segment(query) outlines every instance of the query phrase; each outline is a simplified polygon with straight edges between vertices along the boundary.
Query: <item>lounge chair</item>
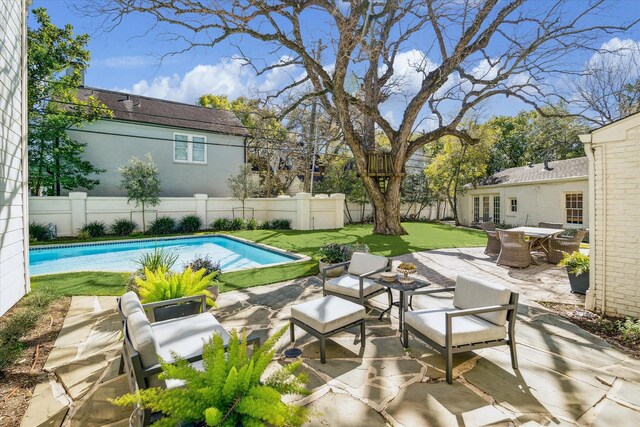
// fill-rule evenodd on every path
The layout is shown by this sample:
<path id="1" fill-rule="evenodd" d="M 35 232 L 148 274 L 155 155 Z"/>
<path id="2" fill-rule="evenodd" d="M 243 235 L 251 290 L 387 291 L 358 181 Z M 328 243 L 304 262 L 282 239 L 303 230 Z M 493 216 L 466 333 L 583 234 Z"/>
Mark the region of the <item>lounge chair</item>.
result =
<path id="1" fill-rule="evenodd" d="M 480 228 L 484 230 L 487 236 L 487 244 L 484 253 L 487 254 L 498 254 L 500 251 L 500 241 L 497 235 L 496 228 L 495 224 L 491 221 L 479 223 Z"/>
<path id="2" fill-rule="evenodd" d="M 515 327 L 518 299 L 518 295 L 506 288 L 472 277 L 459 275 L 457 279 L 455 288 L 446 288 L 411 291 L 405 292 L 405 299 L 411 295 L 432 294 L 443 292 L 454 292 L 453 307 L 444 307 L 404 312 L 403 343 L 405 348 L 409 347 L 409 332 L 426 342 L 430 346 L 446 357 L 446 382 L 452 384 L 453 354 L 494 346 L 508 345 L 510 349 L 511 359 L 513 369 L 518 369 L 515 336 Z M 405 311 L 407 305 L 405 300 Z"/>
<path id="3" fill-rule="evenodd" d="M 354 252 L 350 261 L 333 265 L 323 270 L 323 296 L 329 295 L 333 295 L 364 305 L 365 300 L 382 293 L 386 292 L 386 288 L 375 282 L 381 272 L 389 270 L 391 266 L 391 262 L 387 257 L 358 252 Z M 341 266 L 348 266 L 347 270 L 347 274 L 327 280 L 327 270 Z"/>
<path id="4" fill-rule="evenodd" d="M 574 237 L 551 237 L 549 240 L 548 262 L 556 264 L 562 260 L 564 253 L 571 253 L 579 250 L 580 244 L 588 232 L 585 230 L 579 230 Z"/>
<path id="5" fill-rule="evenodd" d="M 498 230 L 498 234 L 501 244 L 501 249 L 497 261 L 497 265 L 502 265 L 521 268 L 528 267 L 531 263 L 531 241 L 525 240 L 525 232 Z"/>

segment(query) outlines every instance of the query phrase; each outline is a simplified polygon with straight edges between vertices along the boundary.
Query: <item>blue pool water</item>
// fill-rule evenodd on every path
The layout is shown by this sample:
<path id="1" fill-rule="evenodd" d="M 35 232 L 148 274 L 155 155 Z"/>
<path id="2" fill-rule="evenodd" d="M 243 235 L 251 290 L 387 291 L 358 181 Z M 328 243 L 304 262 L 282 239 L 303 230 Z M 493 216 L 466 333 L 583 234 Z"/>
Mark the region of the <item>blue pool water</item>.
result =
<path id="1" fill-rule="evenodd" d="M 136 261 L 146 252 L 151 252 L 156 248 L 162 248 L 180 256 L 172 269 L 178 271 L 196 256 L 208 256 L 214 261 L 219 261 L 223 271 L 262 266 L 292 261 L 295 257 L 262 248 L 223 236 L 207 236 L 190 238 L 148 240 L 142 241 L 99 244 L 83 244 L 52 248 L 32 248 L 29 255 L 30 267 L 30 274 L 35 275 L 79 271 L 113 271 L 132 272 L 137 269 Z"/>

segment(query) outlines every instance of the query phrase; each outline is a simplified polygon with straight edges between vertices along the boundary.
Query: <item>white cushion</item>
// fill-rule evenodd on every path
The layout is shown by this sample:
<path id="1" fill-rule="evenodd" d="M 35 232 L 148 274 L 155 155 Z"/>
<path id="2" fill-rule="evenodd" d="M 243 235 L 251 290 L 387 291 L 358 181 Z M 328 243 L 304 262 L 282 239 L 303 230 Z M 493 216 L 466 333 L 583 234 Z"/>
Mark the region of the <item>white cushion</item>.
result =
<path id="1" fill-rule="evenodd" d="M 210 340 L 215 333 L 221 336 L 225 345 L 229 340 L 229 334 L 211 313 L 206 312 L 197 315 L 168 320 L 154 323 L 151 326 L 155 335 L 159 348 L 158 354 L 166 361 L 174 361 L 171 351 L 184 358 L 187 358 L 202 354 L 203 347 L 204 343 Z"/>
<path id="2" fill-rule="evenodd" d="M 341 298 L 332 295 L 300 304 L 291 307 L 291 317 L 300 321 L 306 324 L 320 333 L 327 333 L 333 331 L 356 321 L 364 319 L 365 315 L 365 308 L 362 306 Z"/>
<path id="3" fill-rule="evenodd" d="M 159 347 L 153 329 L 144 313 L 139 311 L 135 311 L 128 316 L 126 321 L 127 327 L 127 333 L 133 347 L 139 354 L 143 368 L 147 368 L 157 364 L 158 362 Z"/>
<path id="4" fill-rule="evenodd" d="M 130 316 L 133 312 L 138 311 L 145 312 L 138 296 L 135 292 L 131 291 L 126 293 L 120 298 L 119 302 L 119 306 L 120 310 L 125 317 Z"/>
<path id="5" fill-rule="evenodd" d="M 359 298 L 360 296 L 359 291 L 360 287 L 359 283 L 360 277 L 348 274 L 328 280 L 325 283 L 324 288 L 329 291 L 341 294 L 355 298 Z M 368 277 L 363 279 L 363 296 L 366 296 L 383 288 L 383 286 L 374 282 L 374 279 Z"/>
<path id="6" fill-rule="evenodd" d="M 381 256 L 366 253 L 354 252 L 351 258 L 351 261 L 348 267 L 348 273 L 356 276 L 371 272 L 388 266 L 388 258 Z M 377 275 L 372 276 L 376 278 L 380 276 L 375 274 Z"/>
<path id="7" fill-rule="evenodd" d="M 506 329 L 504 325 L 500 326 L 489 322 L 476 316 L 461 316 L 452 318 L 452 345 L 455 346 L 502 339 L 506 338 Z M 405 322 L 433 341 L 444 347 L 445 343 L 446 324 L 445 313 L 456 311 L 456 308 L 438 308 L 426 310 L 411 311 L 405 312 Z"/>
<path id="8" fill-rule="evenodd" d="M 511 296 L 511 291 L 504 287 L 469 276 L 459 275 L 457 278 L 454 295 L 453 305 L 460 309 L 467 309 L 508 304 Z M 497 325 L 503 326 L 506 322 L 507 314 L 507 309 L 501 311 L 479 314 L 477 316 Z"/>

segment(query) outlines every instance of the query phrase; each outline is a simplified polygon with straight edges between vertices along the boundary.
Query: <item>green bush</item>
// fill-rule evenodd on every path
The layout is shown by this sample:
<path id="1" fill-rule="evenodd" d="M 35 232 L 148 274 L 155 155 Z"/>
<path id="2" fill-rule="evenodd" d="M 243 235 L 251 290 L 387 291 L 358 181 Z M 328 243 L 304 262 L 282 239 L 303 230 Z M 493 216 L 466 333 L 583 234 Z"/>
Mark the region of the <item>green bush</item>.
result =
<path id="1" fill-rule="evenodd" d="M 125 218 L 117 218 L 111 226 L 111 232 L 118 236 L 127 236 L 133 233 L 137 227 L 137 223 L 135 221 Z"/>
<path id="2" fill-rule="evenodd" d="M 254 230 L 258 229 L 258 222 L 254 218 L 250 218 L 245 221 L 245 228 L 248 230 Z"/>
<path id="3" fill-rule="evenodd" d="M 187 215 L 182 217 L 179 223 L 178 227 L 181 232 L 189 233 L 193 233 L 199 231 L 202 226 L 202 222 L 201 218 L 197 215 Z"/>
<path id="4" fill-rule="evenodd" d="M 81 230 L 76 236 L 78 240 L 87 240 L 91 238 L 91 237 L 88 231 L 84 230 Z"/>
<path id="5" fill-rule="evenodd" d="M 322 256 L 321 261 L 327 263 L 332 264 L 344 262 L 350 260 L 350 251 L 348 245 L 346 245 L 335 243 L 327 243 L 321 247 L 319 251 Z"/>
<path id="6" fill-rule="evenodd" d="M 275 219 L 271 221 L 271 229 L 276 230 L 290 230 L 291 228 L 292 221 L 289 219 Z"/>
<path id="7" fill-rule="evenodd" d="M 267 220 L 265 220 L 265 221 L 261 223 L 259 228 L 263 230 L 268 230 L 272 229 L 271 226 L 271 221 Z"/>
<path id="8" fill-rule="evenodd" d="M 618 320 L 618 328 L 620 332 L 622 339 L 627 342 L 634 343 L 640 341 L 640 319 L 634 321 L 631 317 L 627 317 L 624 322 Z"/>
<path id="9" fill-rule="evenodd" d="M 0 327 L 0 371 L 14 364 L 24 348 L 24 344 L 19 340 L 34 328 L 40 316 L 40 309 L 35 308 L 26 308 L 20 309 L 11 316 Z"/>
<path id="10" fill-rule="evenodd" d="M 152 221 L 147 231 L 149 234 L 158 235 L 163 235 L 170 234 L 174 232 L 176 228 L 176 222 L 174 218 L 167 216 L 161 216 Z"/>
<path id="11" fill-rule="evenodd" d="M 30 238 L 39 241 L 46 241 L 51 240 L 55 238 L 55 236 L 49 226 L 44 224 L 35 222 L 31 222 L 29 226 L 29 234 Z"/>
<path id="12" fill-rule="evenodd" d="M 157 421 L 153 426 L 170 427 L 192 423 L 196 425 L 223 426 L 300 426 L 309 419 L 309 413 L 307 408 L 282 401 L 282 394 L 310 394 L 303 385 L 308 381 L 305 373 L 294 375 L 301 365 L 301 360 L 282 366 L 264 380 L 262 376 L 275 355 L 274 346 L 287 330 L 285 326 L 258 348 L 254 348 L 250 358 L 247 354 L 246 335 L 241 340 L 233 329 L 226 349 L 219 335 L 215 334 L 212 339 L 203 345 L 203 372 L 193 368 L 185 359 L 177 358 L 175 363 L 161 362 L 162 378 L 184 381 L 184 387 L 169 389 L 152 388 L 125 395 L 112 401 L 119 406 L 134 406 L 139 403 L 143 408 L 163 413 L 166 417 Z"/>
<path id="13" fill-rule="evenodd" d="M 105 222 L 100 221 L 93 221 L 86 224 L 82 227 L 81 232 L 85 232 L 92 238 L 96 238 L 103 237 L 107 235 Z"/>
<path id="14" fill-rule="evenodd" d="M 131 291 L 138 292 L 138 287 L 136 282 L 136 278 L 145 279 L 145 270 L 157 271 L 158 269 L 162 268 L 168 271 L 174 266 L 179 256 L 168 251 L 163 248 L 158 249 L 156 246 L 153 252 L 145 252 L 136 262 L 138 268 L 128 279 L 125 287 L 127 291 Z"/>
<path id="15" fill-rule="evenodd" d="M 204 269 L 206 275 L 212 275 L 212 280 L 217 281 L 221 273 L 220 262 L 218 261 L 213 261 L 208 255 L 203 257 L 198 255 L 187 264 L 183 265 L 183 269 L 189 268 L 194 271 Z"/>
<path id="16" fill-rule="evenodd" d="M 213 296 L 206 288 L 211 285 L 213 278 L 213 274 L 205 275 L 206 271 L 204 268 L 194 272 L 191 268 L 187 268 L 181 273 L 172 273 L 161 267 L 154 271 L 147 269 L 144 270 L 144 278 L 136 277 L 135 280 L 142 303 L 148 303 L 189 296 L 200 295 L 205 295 L 207 302 L 210 306 L 215 306 Z"/>
<path id="17" fill-rule="evenodd" d="M 216 218 L 210 225 L 211 229 L 215 231 L 226 231 L 230 230 L 231 224 L 231 220 L 227 218 Z"/>
<path id="18" fill-rule="evenodd" d="M 590 267 L 589 260 L 589 256 L 584 254 L 579 251 L 574 251 L 572 254 L 565 253 L 562 260 L 557 264 L 560 266 L 564 266 L 569 267 L 569 272 L 577 276 L 584 273 L 588 273 Z"/>
<path id="19" fill-rule="evenodd" d="M 245 228 L 245 221 L 241 218 L 234 218 L 230 221 L 229 225 L 229 229 L 230 231 L 234 231 L 241 230 Z"/>

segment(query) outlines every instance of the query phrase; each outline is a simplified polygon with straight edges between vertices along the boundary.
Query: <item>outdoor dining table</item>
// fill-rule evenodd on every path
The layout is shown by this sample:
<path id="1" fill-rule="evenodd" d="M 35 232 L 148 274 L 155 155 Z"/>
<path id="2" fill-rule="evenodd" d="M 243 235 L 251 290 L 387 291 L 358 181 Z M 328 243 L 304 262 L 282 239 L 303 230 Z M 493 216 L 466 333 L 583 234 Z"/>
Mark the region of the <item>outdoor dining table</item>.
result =
<path id="1" fill-rule="evenodd" d="M 535 227 L 522 226 L 513 228 L 506 231 L 524 232 L 525 236 L 529 237 L 530 241 L 530 247 L 540 247 L 544 253 L 548 256 L 549 249 L 548 248 L 548 240 L 552 237 L 562 233 L 565 230 L 561 229 L 545 228 Z M 532 257 L 532 260 L 536 261 Z"/>

